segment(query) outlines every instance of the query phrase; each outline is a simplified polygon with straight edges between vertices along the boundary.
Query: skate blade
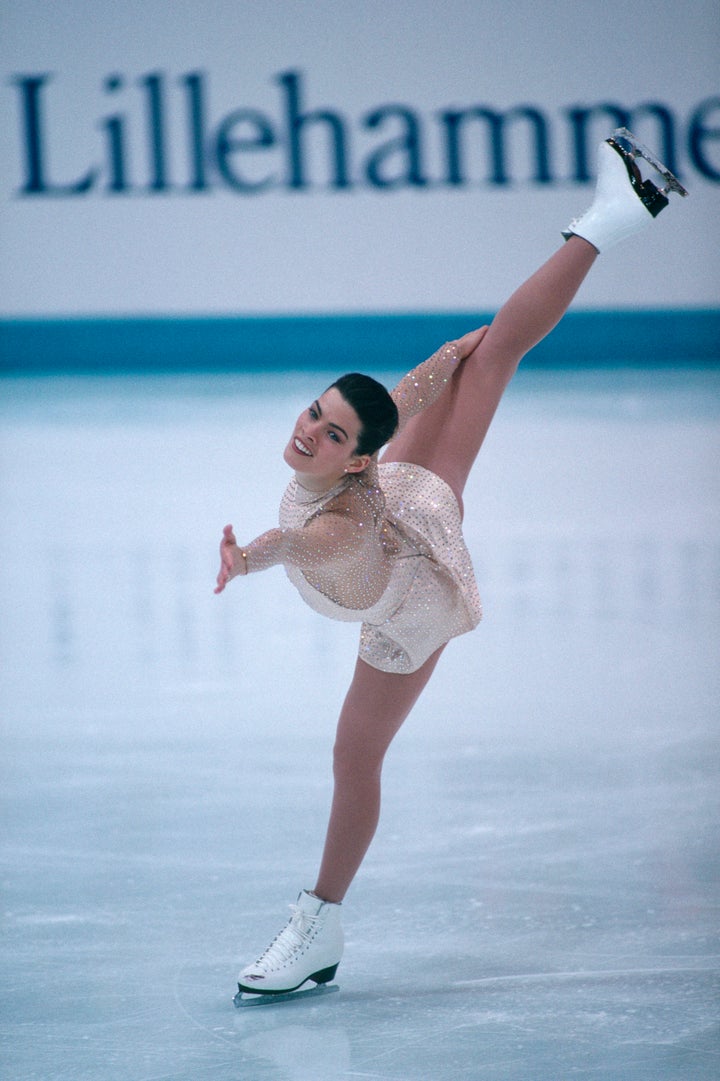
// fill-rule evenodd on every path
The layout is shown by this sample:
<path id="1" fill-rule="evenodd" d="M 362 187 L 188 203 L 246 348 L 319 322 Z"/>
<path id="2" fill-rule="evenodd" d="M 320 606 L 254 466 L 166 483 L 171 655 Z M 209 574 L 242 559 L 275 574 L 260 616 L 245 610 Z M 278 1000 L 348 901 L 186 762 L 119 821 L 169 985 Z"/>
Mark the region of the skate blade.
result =
<path id="1" fill-rule="evenodd" d="M 674 175 L 657 157 L 652 151 L 643 144 L 626 128 L 618 128 L 613 133 L 612 138 L 621 140 L 629 144 L 631 155 L 643 158 L 665 180 L 666 185 L 662 192 L 666 193 L 672 191 L 684 197 L 689 193 Z"/>
<path id="2" fill-rule="evenodd" d="M 232 1001 L 236 1008 L 245 1008 L 251 1006 L 269 1006 L 283 1002 L 314 997 L 322 996 L 339 991 L 339 986 L 335 984 L 321 984 L 308 988 L 288 992 L 257 994 L 248 993 L 238 990 Z"/>

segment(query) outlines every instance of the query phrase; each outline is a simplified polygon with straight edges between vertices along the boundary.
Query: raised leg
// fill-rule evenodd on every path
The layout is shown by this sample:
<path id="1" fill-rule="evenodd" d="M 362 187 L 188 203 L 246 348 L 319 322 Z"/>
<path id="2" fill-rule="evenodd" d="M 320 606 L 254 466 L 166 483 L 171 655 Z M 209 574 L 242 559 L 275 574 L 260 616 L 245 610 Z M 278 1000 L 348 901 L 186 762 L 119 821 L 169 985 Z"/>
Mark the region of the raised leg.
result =
<path id="1" fill-rule="evenodd" d="M 567 310 L 598 254 L 591 244 L 577 236 L 572 237 L 511 296 L 498 313 L 483 340 L 461 364 L 445 393 L 429 408 L 411 419 L 401 433 L 387 448 L 382 461 L 410 461 L 433 471 L 449 484 L 460 502 L 466 481 L 504 391 L 523 356 L 553 329 Z"/>
<path id="2" fill-rule="evenodd" d="M 314 893 L 325 901 L 341 903 L 363 859 L 376 830 L 380 812 L 381 778 L 382 765 L 387 749 L 430 678 L 442 651 L 438 650 L 414 673 L 403 675 L 382 672 L 359 660 L 340 715 L 334 752 L 334 792 L 330 818 L 320 870 Z"/>
<path id="3" fill-rule="evenodd" d="M 567 309 L 598 254 L 647 226 L 667 206 L 669 193 L 688 194 L 674 175 L 626 129 L 618 129 L 613 137 L 600 144 L 598 155 L 598 176 L 592 205 L 562 233 L 569 242 L 515 292 L 497 315 L 485 337 L 460 366 L 445 394 L 430 408 L 413 418 L 387 449 L 383 461 L 405 460 L 427 467 L 445 479 L 460 500 L 469 473 L 501 397 L 522 356 L 552 330 Z M 637 159 L 644 159 L 662 178 L 665 186 L 661 189 L 640 173 Z"/>

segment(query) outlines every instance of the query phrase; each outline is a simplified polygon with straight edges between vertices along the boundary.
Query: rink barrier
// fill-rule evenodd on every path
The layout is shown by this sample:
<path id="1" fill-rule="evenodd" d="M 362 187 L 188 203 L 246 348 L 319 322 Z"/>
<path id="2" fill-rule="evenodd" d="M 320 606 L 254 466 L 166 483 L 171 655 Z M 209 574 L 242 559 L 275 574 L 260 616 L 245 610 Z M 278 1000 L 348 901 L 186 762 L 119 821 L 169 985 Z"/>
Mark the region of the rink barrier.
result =
<path id="1" fill-rule="evenodd" d="M 492 319 L 488 313 L 465 313 L 185 317 L 151 317 L 0 319 L 0 375 L 188 373 L 197 372 L 250 372 L 325 369 L 333 371 L 406 369 L 435 350 L 442 343 Z M 573 311 L 523 362 L 526 367 L 553 369 L 596 369 L 630 367 L 720 367 L 720 310 Z"/>

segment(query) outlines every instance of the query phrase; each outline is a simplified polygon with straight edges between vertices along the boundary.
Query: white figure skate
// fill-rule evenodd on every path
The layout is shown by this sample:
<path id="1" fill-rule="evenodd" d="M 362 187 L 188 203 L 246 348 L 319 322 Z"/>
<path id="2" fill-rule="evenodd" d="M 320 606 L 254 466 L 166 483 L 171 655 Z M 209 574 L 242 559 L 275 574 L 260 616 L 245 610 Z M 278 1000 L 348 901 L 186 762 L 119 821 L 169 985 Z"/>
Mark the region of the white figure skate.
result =
<path id="1" fill-rule="evenodd" d="M 337 991 L 337 986 L 331 984 L 342 956 L 344 940 L 340 919 L 340 905 L 323 901 L 307 891 L 301 891 L 296 905 L 291 906 L 292 916 L 289 922 L 256 962 L 247 966 L 241 971 L 238 982 L 238 991 L 233 1001 L 236 1006 L 256 1005 Z M 315 987 L 304 987 L 311 980 Z"/>
<path id="2" fill-rule="evenodd" d="M 628 237 L 652 221 L 668 203 L 668 195 L 673 192 L 686 197 L 688 192 L 671 172 L 625 128 L 619 128 L 599 147 L 598 174 L 594 201 L 588 210 L 579 218 L 573 221 L 563 234 L 566 239 L 575 234 L 590 242 L 600 252 L 605 251 L 614 244 Z M 637 163 L 638 158 L 643 159 L 659 176 L 665 185 L 659 188 L 652 180 L 643 178 Z"/>

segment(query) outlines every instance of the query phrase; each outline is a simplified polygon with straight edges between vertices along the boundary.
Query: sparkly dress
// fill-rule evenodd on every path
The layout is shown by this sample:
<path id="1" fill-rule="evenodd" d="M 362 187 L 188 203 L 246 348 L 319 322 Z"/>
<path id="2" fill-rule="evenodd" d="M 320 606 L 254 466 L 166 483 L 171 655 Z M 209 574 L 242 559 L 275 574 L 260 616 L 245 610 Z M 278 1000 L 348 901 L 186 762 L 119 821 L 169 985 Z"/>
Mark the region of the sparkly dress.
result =
<path id="1" fill-rule="evenodd" d="M 321 494 L 304 489 L 295 477 L 290 481 L 280 505 L 280 528 L 269 531 L 245 548 L 249 573 L 282 562 L 291 581 L 311 608 L 332 619 L 361 622 L 359 656 L 370 665 L 385 672 L 408 674 L 418 669 L 442 644 L 474 628 L 481 618 L 481 607 L 470 557 L 463 538 L 460 513 L 456 497 L 444 480 L 423 467 L 404 462 L 372 463 L 361 474 L 347 474 L 333 489 Z M 392 393 L 400 414 L 400 425 L 432 403 L 444 389 L 458 363 L 457 347 L 451 342 L 404 378 Z"/>

